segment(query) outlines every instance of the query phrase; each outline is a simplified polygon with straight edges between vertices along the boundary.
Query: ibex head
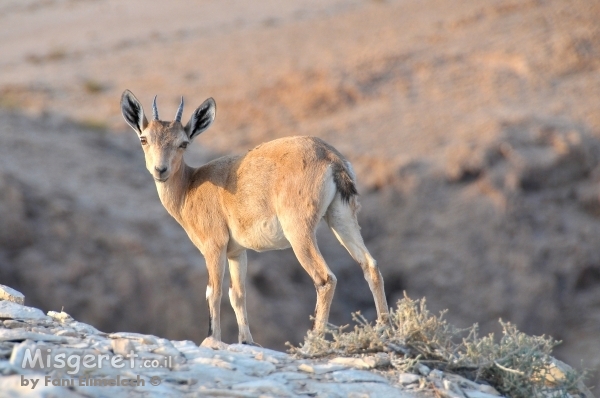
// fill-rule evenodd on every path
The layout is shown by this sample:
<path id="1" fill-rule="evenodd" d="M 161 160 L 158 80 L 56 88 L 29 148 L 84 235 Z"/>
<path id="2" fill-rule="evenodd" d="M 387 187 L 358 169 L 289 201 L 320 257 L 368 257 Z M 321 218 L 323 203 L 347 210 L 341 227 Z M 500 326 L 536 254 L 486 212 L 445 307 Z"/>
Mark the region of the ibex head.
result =
<path id="1" fill-rule="evenodd" d="M 188 123 L 183 127 L 181 120 L 184 102 L 182 98 L 174 120 L 169 122 L 159 120 L 155 96 L 153 103 L 153 118 L 149 123 L 140 103 L 130 90 L 125 90 L 121 98 L 121 110 L 126 121 L 138 134 L 145 154 L 146 166 L 157 182 L 165 182 L 173 173 L 177 172 L 182 162 L 183 152 L 194 138 L 210 127 L 214 120 L 216 112 L 216 105 L 212 97 L 208 99 L 194 111 Z"/>

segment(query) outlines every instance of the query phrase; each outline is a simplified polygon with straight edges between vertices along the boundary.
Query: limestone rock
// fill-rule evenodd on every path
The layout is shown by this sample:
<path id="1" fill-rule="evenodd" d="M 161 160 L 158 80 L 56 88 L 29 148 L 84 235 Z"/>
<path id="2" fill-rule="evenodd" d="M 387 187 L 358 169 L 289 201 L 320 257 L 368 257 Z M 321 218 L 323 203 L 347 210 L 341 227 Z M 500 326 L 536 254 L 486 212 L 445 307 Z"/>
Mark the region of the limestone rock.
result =
<path id="1" fill-rule="evenodd" d="M 337 371 L 332 373 L 332 379 L 337 382 L 349 382 L 353 383 L 362 382 L 370 382 L 387 383 L 387 379 L 374 373 L 358 370 L 350 369 L 352 370 L 347 370 Z"/>
<path id="2" fill-rule="evenodd" d="M 332 372 L 340 370 L 347 369 L 347 366 L 343 365 L 337 365 L 333 363 L 323 364 L 308 364 L 304 363 L 299 366 L 298 369 L 304 372 L 311 373 L 318 375 Z"/>
<path id="3" fill-rule="evenodd" d="M 338 357 L 329 361 L 333 364 L 343 365 L 359 369 L 374 369 L 374 368 L 386 366 L 390 364 L 389 356 L 385 355 L 374 355 L 361 358 Z"/>
<path id="4" fill-rule="evenodd" d="M 22 305 L 24 304 L 25 296 L 21 293 L 16 290 L 9 287 L 8 286 L 0 285 L 0 300 L 5 300 L 17 303 L 18 304 Z"/>
<path id="5" fill-rule="evenodd" d="M 73 318 L 68 314 L 63 311 L 59 312 L 52 311 L 48 311 L 47 315 L 52 318 L 62 323 L 65 322 L 73 321 Z"/>
<path id="6" fill-rule="evenodd" d="M 116 338 L 118 339 L 113 339 L 111 342 L 111 346 L 114 353 L 117 354 L 125 356 L 130 354 L 130 352 L 135 352 L 135 349 L 133 344 L 129 339 L 121 338 Z"/>
<path id="7" fill-rule="evenodd" d="M 25 340 L 40 341 L 54 342 L 61 343 L 69 341 L 64 337 L 51 334 L 39 333 L 27 331 L 24 331 L 20 329 L 0 329 L 0 341 L 23 341 Z"/>
<path id="8" fill-rule="evenodd" d="M 28 318 L 21 321 L 11 318 L 0 324 L 0 395 L 13 397 L 84 396 L 92 398 L 106 396 L 108 389 L 95 385 L 71 385 L 68 390 L 62 387 L 23 389 L 20 376 L 43 383 L 46 376 L 68 381 L 74 378 L 117 380 L 140 378 L 143 382 L 136 386 L 113 386 L 109 391 L 112 396 L 138 395 L 148 397 L 179 396 L 208 396 L 253 397 L 259 396 L 292 397 L 321 396 L 325 397 L 414 398 L 428 397 L 437 392 L 448 398 L 494 398 L 500 395 L 491 387 L 478 384 L 465 378 L 422 366 L 418 368 L 419 374 L 398 374 L 384 366 L 390 365 L 388 354 L 316 360 L 298 359 L 287 354 L 259 347 L 235 344 L 225 345 L 226 349 L 217 350 L 198 346 L 193 341 L 171 341 L 153 336 L 136 333 L 104 333 L 89 325 L 76 321 L 65 313 L 49 312 L 48 318 L 38 310 L 7 301 L 0 301 L 7 308 L 38 314 L 39 318 Z M 57 367 L 55 358 L 60 355 L 64 359 L 76 359 L 66 368 Z M 555 378 L 563 377 L 568 368 L 557 361 Z M 39 362 L 25 366 L 27 355 L 33 356 L 39 351 Z M 105 362 L 82 365 L 85 357 L 95 359 L 103 357 Z M 112 361 L 122 355 L 125 359 L 120 362 L 123 366 L 112 366 Z"/>
<path id="9" fill-rule="evenodd" d="M 421 377 L 417 375 L 408 373 L 404 373 L 399 375 L 399 383 L 403 385 L 406 385 L 418 382 L 419 381 Z"/>
<path id="10" fill-rule="evenodd" d="M 46 315 L 40 310 L 35 308 L 25 306 L 15 303 L 17 302 L 2 300 L 4 301 L 0 301 L 0 318 L 19 319 L 47 319 Z"/>
<path id="11" fill-rule="evenodd" d="M 468 398 L 496 398 L 499 396 L 497 395 L 488 393 L 477 390 L 464 389 L 463 392 L 467 397 Z"/>

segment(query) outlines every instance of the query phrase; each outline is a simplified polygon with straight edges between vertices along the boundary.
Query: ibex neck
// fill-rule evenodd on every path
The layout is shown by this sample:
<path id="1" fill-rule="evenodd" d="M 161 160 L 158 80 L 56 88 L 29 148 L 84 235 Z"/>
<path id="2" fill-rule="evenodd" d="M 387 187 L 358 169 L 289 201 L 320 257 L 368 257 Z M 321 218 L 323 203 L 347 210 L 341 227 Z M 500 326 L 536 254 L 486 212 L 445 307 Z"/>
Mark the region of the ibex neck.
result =
<path id="1" fill-rule="evenodd" d="M 181 211 L 188 190 L 189 180 L 192 170 L 184 161 L 178 171 L 171 176 L 169 178 L 166 182 L 156 182 L 158 194 L 162 204 L 172 217 L 181 223 Z"/>

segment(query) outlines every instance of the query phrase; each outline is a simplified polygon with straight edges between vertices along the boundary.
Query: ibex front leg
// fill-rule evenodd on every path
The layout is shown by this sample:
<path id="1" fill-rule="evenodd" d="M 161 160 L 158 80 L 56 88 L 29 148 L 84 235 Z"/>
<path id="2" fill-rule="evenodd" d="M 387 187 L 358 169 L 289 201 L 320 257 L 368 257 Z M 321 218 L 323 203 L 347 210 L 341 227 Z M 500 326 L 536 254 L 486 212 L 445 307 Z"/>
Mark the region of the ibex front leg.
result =
<path id="1" fill-rule="evenodd" d="M 220 313 L 220 308 L 222 293 L 222 285 L 226 261 L 226 248 L 209 250 L 204 254 L 208 272 L 208 284 L 206 292 L 206 297 L 209 313 L 209 326 L 208 337 L 202 342 L 202 346 L 210 347 L 216 349 L 221 349 L 225 347 L 221 340 Z"/>
<path id="2" fill-rule="evenodd" d="M 252 337 L 250 333 L 246 308 L 246 295 L 245 282 L 247 267 L 247 255 L 245 250 L 238 255 L 230 255 L 228 258 L 229 262 L 230 278 L 231 283 L 229 290 L 229 295 L 230 301 L 236 315 L 239 331 L 238 341 L 242 344 L 247 344 L 254 345 Z"/>

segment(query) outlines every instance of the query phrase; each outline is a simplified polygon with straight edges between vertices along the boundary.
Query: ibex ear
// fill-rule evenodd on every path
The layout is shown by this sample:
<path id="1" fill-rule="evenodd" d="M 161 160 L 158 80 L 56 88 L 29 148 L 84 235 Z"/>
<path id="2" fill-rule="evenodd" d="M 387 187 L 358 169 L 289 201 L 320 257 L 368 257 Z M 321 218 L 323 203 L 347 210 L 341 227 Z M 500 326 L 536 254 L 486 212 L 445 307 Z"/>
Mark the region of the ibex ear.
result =
<path id="1" fill-rule="evenodd" d="M 216 112 L 216 104 L 213 98 L 209 98 L 200 105 L 193 113 L 189 121 L 184 129 L 190 140 L 194 138 L 210 127 L 215 118 Z"/>
<path id="2" fill-rule="evenodd" d="M 121 108 L 123 116 L 126 122 L 139 134 L 148 126 L 148 122 L 144 114 L 142 106 L 130 90 L 125 90 L 122 95 L 121 100 Z"/>

